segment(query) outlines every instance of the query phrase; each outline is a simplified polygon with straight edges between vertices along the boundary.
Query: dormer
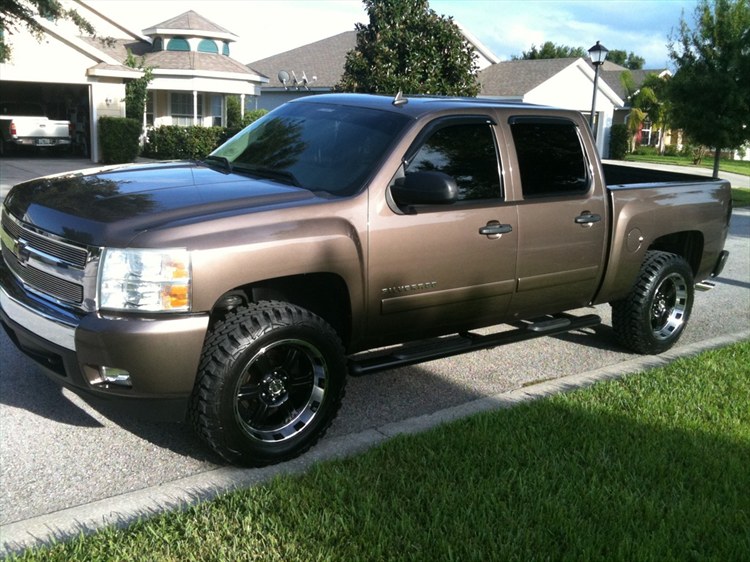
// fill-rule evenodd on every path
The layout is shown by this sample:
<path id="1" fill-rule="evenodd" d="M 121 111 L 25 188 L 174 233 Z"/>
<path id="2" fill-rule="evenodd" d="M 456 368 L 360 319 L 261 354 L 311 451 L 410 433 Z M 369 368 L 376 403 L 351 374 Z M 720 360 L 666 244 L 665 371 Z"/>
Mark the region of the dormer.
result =
<path id="1" fill-rule="evenodd" d="M 189 11 L 144 30 L 143 34 L 151 38 L 152 42 L 152 52 L 166 51 L 185 52 L 200 52 L 212 54 L 230 55 L 230 43 L 239 39 L 236 35 L 210 21 L 193 11 Z"/>

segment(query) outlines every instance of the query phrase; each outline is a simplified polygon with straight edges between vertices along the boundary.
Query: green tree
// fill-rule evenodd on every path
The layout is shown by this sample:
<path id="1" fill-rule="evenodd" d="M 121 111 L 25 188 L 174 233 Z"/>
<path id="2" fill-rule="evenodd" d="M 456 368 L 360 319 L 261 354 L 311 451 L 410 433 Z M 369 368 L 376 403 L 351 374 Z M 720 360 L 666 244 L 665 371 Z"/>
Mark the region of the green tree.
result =
<path id="1" fill-rule="evenodd" d="M 95 31 L 92 25 L 74 9 L 66 9 L 58 0 L 0 0 L 0 62 L 7 62 L 11 57 L 11 46 L 6 42 L 7 36 L 17 32 L 20 26 L 26 27 L 39 41 L 44 33 L 44 28 L 36 21 L 36 17 L 40 16 L 54 22 L 60 19 L 69 20 L 75 23 L 81 31 L 90 35 L 94 35 Z"/>
<path id="2" fill-rule="evenodd" d="M 612 49 L 607 53 L 607 60 L 631 70 L 641 70 L 645 64 L 645 59 L 632 52 L 629 53 L 624 50 Z"/>
<path id="3" fill-rule="evenodd" d="M 669 111 L 669 103 L 666 91 L 668 87 L 668 81 L 655 73 L 649 73 L 640 85 L 636 85 L 629 70 L 621 74 L 620 80 L 626 91 L 631 109 L 627 121 L 627 128 L 631 136 L 630 145 L 630 151 L 635 150 L 635 141 L 643 123 L 650 120 L 652 129 L 660 131 L 658 148 L 660 153 L 664 153 L 664 131 L 668 123 Z"/>
<path id="4" fill-rule="evenodd" d="M 148 84 L 153 80 L 153 68 L 144 66 L 146 60 L 142 57 L 139 61 L 129 49 L 125 63 L 129 67 L 143 71 L 142 77 L 131 80 L 126 83 L 126 95 L 125 99 L 126 109 L 126 117 L 142 122 L 147 98 L 147 90 Z"/>
<path id="5" fill-rule="evenodd" d="M 696 142 L 714 148 L 714 177 L 718 176 L 721 149 L 737 149 L 750 139 L 750 31 L 750 0 L 700 0 L 694 14 L 694 27 L 690 28 L 683 15 L 676 36 L 670 36 L 669 55 L 676 68 L 675 74 L 669 82 L 668 94 L 671 105 L 670 117 L 673 125 L 681 129 Z"/>
<path id="6" fill-rule="evenodd" d="M 437 15 L 430 7 L 427 0 L 363 0 L 369 19 L 369 24 L 356 24 L 357 43 L 355 48 L 347 54 L 344 73 L 337 87 L 340 91 L 394 94 L 401 90 L 405 93 L 475 96 L 479 91 L 475 61 L 475 53 L 451 18 Z"/>
<path id="7" fill-rule="evenodd" d="M 581 47 L 572 47 L 564 45 L 557 45 L 551 41 L 547 41 L 539 48 L 534 44 L 529 51 L 524 51 L 520 57 L 516 56 L 512 56 L 512 60 L 532 60 L 543 59 L 566 58 L 586 58 L 589 54 Z"/>

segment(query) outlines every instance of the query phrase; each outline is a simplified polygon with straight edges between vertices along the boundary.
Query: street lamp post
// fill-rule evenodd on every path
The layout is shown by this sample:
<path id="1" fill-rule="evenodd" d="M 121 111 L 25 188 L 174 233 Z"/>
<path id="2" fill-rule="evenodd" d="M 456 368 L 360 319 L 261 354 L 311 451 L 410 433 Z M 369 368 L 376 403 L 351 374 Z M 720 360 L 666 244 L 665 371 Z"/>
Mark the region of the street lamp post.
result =
<path id="1" fill-rule="evenodd" d="M 593 88 L 592 106 L 589 121 L 590 127 L 595 139 L 596 137 L 596 131 L 594 128 L 594 119 L 600 67 L 605 61 L 608 51 L 598 40 L 595 45 L 591 47 L 588 51 L 591 61 L 595 69 L 595 74 Z"/>

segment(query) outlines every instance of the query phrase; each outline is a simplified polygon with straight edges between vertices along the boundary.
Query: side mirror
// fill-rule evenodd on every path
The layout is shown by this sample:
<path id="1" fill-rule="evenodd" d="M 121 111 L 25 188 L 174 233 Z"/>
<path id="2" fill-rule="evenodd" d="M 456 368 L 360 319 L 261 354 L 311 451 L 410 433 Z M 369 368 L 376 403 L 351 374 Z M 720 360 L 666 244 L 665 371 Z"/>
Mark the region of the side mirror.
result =
<path id="1" fill-rule="evenodd" d="M 391 189 L 394 201 L 399 205 L 440 204 L 449 204 L 456 201 L 458 197 L 458 188 L 454 178 L 444 173 L 435 171 L 422 171 L 418 172 L 408 173 L 404 177 L 396 179 Z"/>

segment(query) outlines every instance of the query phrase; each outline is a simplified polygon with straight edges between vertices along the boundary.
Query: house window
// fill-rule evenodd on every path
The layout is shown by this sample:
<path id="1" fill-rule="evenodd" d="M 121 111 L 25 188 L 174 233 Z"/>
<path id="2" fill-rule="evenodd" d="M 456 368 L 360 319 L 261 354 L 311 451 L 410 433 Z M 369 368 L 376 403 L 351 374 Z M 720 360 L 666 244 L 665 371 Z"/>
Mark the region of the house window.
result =
<path id="1" fill-rule="evenodd" d="M 212 118 L 211 125 L 214 126 L 222 126 L 223 105 L 223 96 L 219 95 L 211 95 L 211 114 Z"/>
<path id="2" fill-rule="evenodd" d="M 218 48 L 216 44 L 213 40 L 208 39 L 204 39 L 200 41 L 197 51 L 202 52 L 218 54 Z"/>
<path id="3" fill-rule="evenodd" d="M 175 37 L 170 39 L 167 45 L 167 51 L 190 51 L 190 47 L 188 42 L 185 38 L 181 37 Z"/>
<path id="4" fill-rule="evenodd" d="M 173 125 L 184 126 L 189 126 L 193 125 L 193 93 L 181 93 L 173 92 L 170 97 L 172 121 Z M 203 112 L 202 107 L 202 96 L 197 96 L 197 116 L 200 121 L 202 117 Z"/>
<path id="5" fill-rule="evenodd" d="M 158 37 L 153 41 L 152 50 L 152 52 L 158 52 L 163 50 L 163 42 L 162 38 Z"/>
<path id="6" fill-rule="evenodd" d="M 228 56 L 230 55 L 230 50 L 228 42 L 223 42 L 222 53 L 223 55 Z"/>
<path id="7" fill-rule="evenodd" d="M 147 91 L 146 108 L 146 126 L 154 126 L 154 113 L 155 115 L 154 106 L 155 104 L 154 99 L 154 95 L 153 91 Z"/>

